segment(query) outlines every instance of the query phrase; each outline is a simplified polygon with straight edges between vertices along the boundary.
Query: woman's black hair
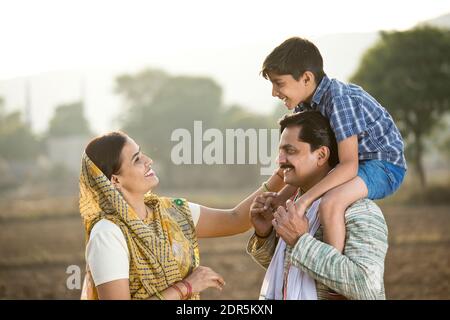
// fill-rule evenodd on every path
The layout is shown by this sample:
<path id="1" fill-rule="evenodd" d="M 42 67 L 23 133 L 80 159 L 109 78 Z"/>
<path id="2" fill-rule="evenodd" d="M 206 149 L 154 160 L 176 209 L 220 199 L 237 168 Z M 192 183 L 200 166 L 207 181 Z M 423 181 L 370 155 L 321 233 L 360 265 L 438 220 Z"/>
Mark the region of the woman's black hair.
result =
<path id="1" fill-rule="evenodd" d="M 95 138 L 89 142 L 85 150 L 86 154 L 91 160 L 104 174 L 109 179 L 111 179 L 112 175 L 118 173 L 122 164 L 121 153 L 124 146 L 128 138 L 128 137 L 125 133 L 118 131 L 114 131 Z"/>

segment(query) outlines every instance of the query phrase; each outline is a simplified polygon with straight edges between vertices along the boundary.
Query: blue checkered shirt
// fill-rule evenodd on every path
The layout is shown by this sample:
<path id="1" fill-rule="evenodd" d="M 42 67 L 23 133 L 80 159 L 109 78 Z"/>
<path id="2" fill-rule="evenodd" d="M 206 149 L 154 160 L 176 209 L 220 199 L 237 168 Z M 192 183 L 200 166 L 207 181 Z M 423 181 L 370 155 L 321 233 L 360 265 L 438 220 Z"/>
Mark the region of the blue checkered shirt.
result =
<path id="1" fill-rule="evenodd" d="M 351 84 L 346 84 L 335 79 L 330 79 L 325 75 L 313 95 L 310 106 L 304 103 L 295 108 L 295 112 L 307 110 L 314 110 L 318 111 L 329 120 L 330 125 L 334 132 L 338 143 L 343 140 L 354 135 L 358 136 L 358 152 L 359 160 L 370 160 L 374 159 L 387 161 L 406 169 L 407 167 L 404 155 L 404 145 L 402 137 L 391 116 L 374 98 L 357 85 Z"/>

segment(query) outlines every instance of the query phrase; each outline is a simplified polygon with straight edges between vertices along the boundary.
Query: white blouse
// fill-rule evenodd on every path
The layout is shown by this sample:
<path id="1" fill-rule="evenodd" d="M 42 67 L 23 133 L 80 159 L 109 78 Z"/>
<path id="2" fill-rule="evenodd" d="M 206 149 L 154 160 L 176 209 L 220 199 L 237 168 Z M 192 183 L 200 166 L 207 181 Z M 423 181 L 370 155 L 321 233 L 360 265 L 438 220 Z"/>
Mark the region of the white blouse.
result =
<path id="1" fill-rule="evenodd" d="M 96 223 L 92 229 L 89 240 L 87 244 L 85 253 L 87 263 L 91 272 L 94 283 L 97 286 L 104 283 L 120 279 L 129 279 L 129 252 L 126 240 L 120 228 L 112 222 L 106 219 L 102 219 Z M 191 213 L 195 227 L 198 222 L 200 214 L 200 205 L 188 202 Z"/>

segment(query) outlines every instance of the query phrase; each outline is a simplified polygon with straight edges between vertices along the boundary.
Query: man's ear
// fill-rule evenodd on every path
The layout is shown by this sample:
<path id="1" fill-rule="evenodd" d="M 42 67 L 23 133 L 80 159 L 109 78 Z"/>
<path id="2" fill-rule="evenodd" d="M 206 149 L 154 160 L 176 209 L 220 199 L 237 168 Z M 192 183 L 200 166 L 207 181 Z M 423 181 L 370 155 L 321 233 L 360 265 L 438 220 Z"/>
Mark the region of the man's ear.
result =
<path id="1" fill-rule="evenodd" d="M 318 152 L 318 161 L 317 165 L 319 166 L 322 166 L 328 163 L 328 160 L 330 156 L 330 150 L 329 148 L 325 146 L 321 146 L 320 148 L 315 151 Z"/>

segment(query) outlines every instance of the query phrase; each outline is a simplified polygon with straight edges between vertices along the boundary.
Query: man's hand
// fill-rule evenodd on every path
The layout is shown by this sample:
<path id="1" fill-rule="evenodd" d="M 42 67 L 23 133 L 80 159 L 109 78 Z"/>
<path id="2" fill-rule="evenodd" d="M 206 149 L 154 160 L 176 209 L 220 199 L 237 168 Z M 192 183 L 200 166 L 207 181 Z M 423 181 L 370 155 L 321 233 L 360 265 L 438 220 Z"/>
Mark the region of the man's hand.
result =
<path id="1" fill-rule="evenodd" d="M 308 232 L 309 228 L 309 224 L 308 220 L 305 216 L 305 210 L 297 210 L 297 208 L 293 201 L 289 200 L 286 203 L 286 209 L 280 206 L 274 214 L 274 219 L 272 220 L 272 224 L 275 229 L 277 233 L 288 245 L 293 246 L 297 243 L 298 240 L 303 234 Z"/>
<path id="2" fill-rule="evenodd" d="M 250 208 L 251 221 L 255 229 L 256 235 L 262 237 L 266 237 L 272 231 L 272 227 L 273 213 L 274 209 L 273 204 L 277 196 L 277 193 L 271 192 L 264 192 L 264 193 L 256 197 Z"/>

